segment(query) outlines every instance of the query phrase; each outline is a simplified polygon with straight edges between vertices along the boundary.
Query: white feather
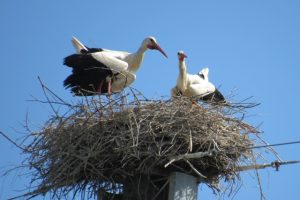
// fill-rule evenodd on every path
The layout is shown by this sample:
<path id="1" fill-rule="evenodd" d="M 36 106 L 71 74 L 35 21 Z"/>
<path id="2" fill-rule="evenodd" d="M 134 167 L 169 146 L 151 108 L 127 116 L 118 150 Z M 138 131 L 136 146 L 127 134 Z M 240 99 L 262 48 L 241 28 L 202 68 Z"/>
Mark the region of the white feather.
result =
<path id="1" fill-rule="evenodd" d="M 143 60 L 145 52 L 148 48 L 151 45 L 155 47 L 150 49 L 155 49 L 160 51 L 163 55 L 167 57 L 167 56 L 157 43 L 154 37 L 149 36 L 143 40 L 142 44 L 135 53 L 130 53 L 123 51 L 117 51 L 106 49 L 102 49 L 98 52 L 90 53 L 93 58 L 101 63 L 106 66 L 113 71 L 114 75 L 114 79 L 111 86 L 111 90 L 114 92 L 118 92 L 131 84 L 136 78 L 136 72 L 139 68 Z M 80 54 L 82 53 L 82 50 L 86 50 L 88 53 L 88 50 L 77 38 L 73 37 L 72 39 L 72 43 L 75 48 L 77 53 Z"/>
<path id="2" fill-rule="evenodd" d="M 186 69 L 186 65 L 184 59 L 182 59 L 182 56 L 185 55 L 183 51 L 179 51 L 181 52 L 178 52 L 179 58 L 179 75 L 177 79 L 177 86 L 171 89 L 171 94 L 172 96 L 176 96 L 178 95 L 178 91 L 179 89 L 183 96 L 192 97 L 199 96 L 197 97 L 202 97 L 209 94 L 214 92 L 215 90 L 215 86 L 211 83 L 208 81 L 208 77 L 209 69 L 207 68 L 202 69 L 198 74 L 188 74 Z M 203 78 L 202 76 L 198 75 L 203 75 Z"/>
<path id="3" fill-rule="evenodd" d="M 204 82 L 202 83 L 192 84 L 188 87 L 187 92 L 189 95 L 190 93 L 192 97 L 193 96 L 202 97 L 211 93 L 215 91 L 215 87 L 212 83 L 208 82 Z"/>
<path id="4" fill-rule="evenodd" d="M 205 68 L 198 72 L 199 76 L 200 75 L 202 74 L 204 78 L 204 80 L 209 81 L 208 76 L 209 72 L 209 68 Z"/>
<path id="5" fill-rule="evenodd" d="M 128 71 L 124 71 L 116 75 L 116 76 L 113 83 L 112 84 L 112 91 L 117 92 L 121 91 L 122 90 L 126 87 L 128 86 L 135 81 L 136 77 L 136 75 Z"/>
<path id="6" fill-rule="evenodd" d="M 115 73 L 123 72 L 127 70 L 128 68 L 128 63 L 121 60 L 117 58 L 116 58 L 109 53 L 111 52 L 102 51 L 100 52 L 92 53 L 91 56 L 98 61 L 102 63 L 108 67 Z"/>
<path id="7" fill-rule="evenodd" d="M 72 43 L 74 47 L 75 48 L 77 53 L 80 54 L 81 54 L 81 50 L 87 50 L 87 49 L 77 38 L 73 36 L 71 42 L 72 40 Z"/>

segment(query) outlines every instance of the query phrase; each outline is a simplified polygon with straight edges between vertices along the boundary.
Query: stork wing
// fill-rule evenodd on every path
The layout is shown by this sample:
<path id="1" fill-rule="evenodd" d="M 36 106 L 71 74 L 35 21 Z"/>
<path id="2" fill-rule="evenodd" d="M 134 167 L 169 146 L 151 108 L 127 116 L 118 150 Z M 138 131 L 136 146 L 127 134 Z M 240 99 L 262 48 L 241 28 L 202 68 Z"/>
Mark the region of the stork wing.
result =
<path id="1" fill-rule="evenodd" d="M 208 82 L 202 82 L 204 83 L 193 84 L 189 85 L 188 89 L 192 95 L 192 96 L 197 97 L 202 97 L 209 94 L 214 92 L 215 91 L 215 87 L 212 83 Z"/>
<path id="2" fill-rule="evenodd" d="M 87 47 L 80 42 L 77 38 L 73 36 L 71 42 L 72 40 L 72 43 L 74 47 L 75 48 L 77 53 L 80 54 L 81 54 L 82 50 L 88 51 Z"/>
<path id="3" fill-rule="evenodd" d="M 128 67 L 128 63 L 121 60 L 113 56 L 108 52 L 103 51 L 101 52 L 92 53 L 91 56 L 96 60 L 102 63 L 106 66 L 114 72 L 112 73 L 117 73 L 127 71 Z"/>
<path id="4" fill-rule="evenodd" d="M 206 68 L 202 69 L 202 70 L 198 72 L 198 75 L 205 80 L 208 81 L 208 78 L 209 68 Z"/>
<path id="5" fill-rule="evenodd" d="M 214 89 L 216 90 L 214 92 L 202 97 L 201 99 L 204 101 L 218 102 L 222 102 L 224 103 L 226 102 L 225 98 L 222 94 L 218 89 Z"/>
<path id="6" fill-rule="evenodd" d="M 115 75 L 113 78 L 112 87 L 111 85 L 112 91 L 117 92 L 122 90 L 126 87 L 133 83 L 136 78 L 136 76 L 135 74 L 128 71 L 124 71 Z"/>

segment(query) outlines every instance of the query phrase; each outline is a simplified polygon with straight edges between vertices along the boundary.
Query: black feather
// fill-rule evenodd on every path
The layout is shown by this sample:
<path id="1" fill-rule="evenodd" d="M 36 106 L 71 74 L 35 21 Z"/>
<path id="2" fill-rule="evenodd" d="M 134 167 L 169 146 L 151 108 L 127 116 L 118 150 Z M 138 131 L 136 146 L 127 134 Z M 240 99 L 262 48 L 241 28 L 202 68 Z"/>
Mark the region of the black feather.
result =
<path id="1" fill-rule="evenodd" d="M 216 88 L 214 92 L 207 95 L 204 95 L 206 96 L 200 98 L 201 100 L 209 102 L 213 102 L 218 103 L 225 102 L 225 99 L 221 92 L 217 89 Z"/>
<path id="2" fill-rule="evenodd" d="M 86 47 L 87 49 L 88 50 L 82 49 L 80 52 L 83 54 L 92 53 L 104 51 L 103 50 L 102 48 L 90 48 Z"/>
<path id="3" fill-rule="evenodd" d="M 64 60 L 64 65 L 68 66 L 73 68 L 72 74 L 64 80 L 64 86 L 67 88 L 71 88 L 71 90 L 75 95 L 82 96 L 96 95 L 101 88 L 101 94 L 109 92 L 107 90 L 108 87 L 107 78 L 111 78 L 113 76 L 113 72 L 107 66 L 100 62 L 96 60 L 89 54 L 74 54 L 67 56 Z"/>

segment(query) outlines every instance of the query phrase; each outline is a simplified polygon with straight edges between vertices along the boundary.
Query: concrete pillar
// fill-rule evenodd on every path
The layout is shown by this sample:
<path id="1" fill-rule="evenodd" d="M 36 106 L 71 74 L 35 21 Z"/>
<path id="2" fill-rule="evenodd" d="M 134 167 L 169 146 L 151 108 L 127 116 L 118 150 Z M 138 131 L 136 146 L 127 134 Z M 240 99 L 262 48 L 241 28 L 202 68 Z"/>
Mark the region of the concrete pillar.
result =
<path id="1" fill-rule="evenodd" d="M 197 186 L 197 182 L 196 178 L 190 175 L 185 174 L 183 173 L 175 172 L 170 175 L 169 189 L 169 193 L 168 200 L 197 200 L 197 192 L 198 188 Z"/>

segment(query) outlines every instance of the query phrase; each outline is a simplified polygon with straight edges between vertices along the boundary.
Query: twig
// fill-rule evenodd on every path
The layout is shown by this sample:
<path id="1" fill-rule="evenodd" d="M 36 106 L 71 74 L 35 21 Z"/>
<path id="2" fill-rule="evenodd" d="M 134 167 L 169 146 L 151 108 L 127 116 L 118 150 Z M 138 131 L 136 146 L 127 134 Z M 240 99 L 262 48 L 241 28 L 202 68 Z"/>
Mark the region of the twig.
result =
<path id="1" fill-rule="evenodd" d="M 50 106 L 52 110 L 58 118 L 58 115 L 59 117 L 58 111 L 54 109 L 54 105 L 53 107 L 52 103 L 49 98 L 46 92 L 47 88 L 48 89 L 43 83 L 39 76 L 38 75 L 38 79 L 40 83 L 44 94 L 46 98 L 49 103 Z"/>
<path id="2" fill-rule="evenodd" d="M 190 129 L 189 132 L 189 152 L 192 152 L 193 150 L 193 142 L 192 133 Z"/>
<path id="3" fill-rule="evenodd" d="M 153 200 L 155 200 L 158 196 L 169 183 L 170 181 L 168 178 L 167 180 L 157 193 L 152 199 Z"/>
<path id="4" fill-rule="evenodd" d="M 260 177 L 258 171 L 258 169 L 255 169 L 255 171 L 258 183 L 260 191 L 260 199 L 262 200 L 266 199 L 264 195 L 261 182 Z"/>
<path id="5" fill-rule="evenodd" d="M 212 151 L 200 152 L 194 153 L 181 155 L 171 158 L 169 162 L 163 166 L 166 168 L 167 167 L 174 162 L 177 161 L 184 159 L 192 159 L 201 158 L 205 156 L 212 156 L 215 151 L 216 150 L 210 150 Z"/>
<path id="6" fill-rule="evenodd" d="M 193 170 L 193 171 L 201 177 L 206 179 L 207 177 L 202 174 L 194 167 L 190 161 L 185 159 L 185 163 L 186 161 L 189 165 Z"/>
<path id="7" fill-rule="evenodd" d="M 24 152 L 26 152 L 26 149 L 17 144 L 17 143 L 10 138 L 4 133 L 1 131 L 0 130 L 0 134 L 10 142 L 14 145 L 20 149 Z"/>
<path id="8" fill-rule="evenodd" d="M 44 84 L 39 76 L 38 77 L 39 81 L 42 86 L 42 88 L 44 88 L 49 92 L 60 101 L 66 105 L 70 106 L 72 105 L 65 102 L 65 101 L 52 91 Z"/>

